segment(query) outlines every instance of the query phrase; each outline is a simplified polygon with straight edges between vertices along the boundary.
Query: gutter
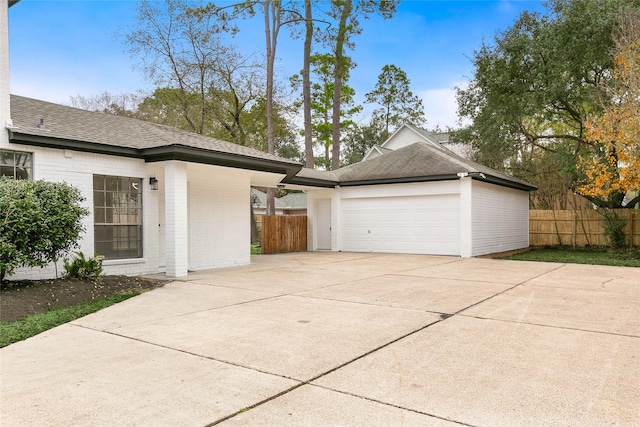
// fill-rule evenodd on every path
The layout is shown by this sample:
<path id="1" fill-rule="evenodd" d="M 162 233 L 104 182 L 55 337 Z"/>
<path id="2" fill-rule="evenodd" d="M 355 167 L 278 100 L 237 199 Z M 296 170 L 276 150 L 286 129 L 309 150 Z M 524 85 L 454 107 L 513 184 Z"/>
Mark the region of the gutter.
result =
<path id="1" fill-rule="evenodd" d="M 292 162 L 255 158 L 239 154 L 208 150 L 176 144 L 172 145 L 140 149 L 73 140 L 26 134 L 19 134 L 9 129 L 9 142 L 58 149 L 66 149 L 83 152 L 141 159 L 148 163 L 173 160 L 212 165 L 222 166 L 281 174 L 285 174 L 287 179 L 293 178 L 302 169 L 302 165 Z"/>

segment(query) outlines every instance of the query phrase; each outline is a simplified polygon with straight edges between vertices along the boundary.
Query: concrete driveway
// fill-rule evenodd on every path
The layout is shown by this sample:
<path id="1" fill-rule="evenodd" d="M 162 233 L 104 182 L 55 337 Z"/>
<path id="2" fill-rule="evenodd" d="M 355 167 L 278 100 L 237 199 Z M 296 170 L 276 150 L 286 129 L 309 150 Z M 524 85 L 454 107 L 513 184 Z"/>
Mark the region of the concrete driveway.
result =
<path id="1" fill-rule="evenodd" d="M 302 253 L 254 257 L 252 266 L 193 273 L 189 277 L 0 350 L 1 426 L 143 425 L 304 426 L 346 425 L 379 426 L 567 426 L 640 426 L 640 269 L 426 256 L 338 253 Z"/>

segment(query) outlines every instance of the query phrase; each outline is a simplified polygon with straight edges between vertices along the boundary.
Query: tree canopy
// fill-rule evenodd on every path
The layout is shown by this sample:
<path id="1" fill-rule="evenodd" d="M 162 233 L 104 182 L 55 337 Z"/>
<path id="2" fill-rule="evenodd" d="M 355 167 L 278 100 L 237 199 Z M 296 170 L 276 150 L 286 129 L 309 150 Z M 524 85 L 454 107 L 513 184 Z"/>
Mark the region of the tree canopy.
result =
<path id="1" fill-rule="evenodd" d="M 605 107 L 603 114 L 586 122 L 586 137 L 596 147 L 596 155 L 589 157 L 581 157 L 579 167 L 584 174 L 577 187 L 578 192 L 588 198 L 601 200 L 610 207 L 625 205 L 634 207 L 640 200 L 640 145 L 640 11 L 627 10 L 620 12 L 615 39 L 616 43 L 612 84 L 610 88 L 611 103 Z M 625 201 L 626 195 L 632 195 L 629 199 Z"/>
<path id="2" fill-rule="evenodd" d="M 575 188 L 579 173 L 576 168 L 579 156 L 591 157 L 594 153 L 594 142 L 587 137 L 586 124 L 589 118 L 601 114 L 611 98 L 607 91 L 612 79 L 614 42 L 612 37 L 620 8 L 637 8 L 640 3 L 636 0 L 552 0 L 546 3 L 546 14 L 523 12 L 513 26 L 497 35 L 492 44 L 484 44 L 474 54 L 474 75 L 468 86 L 457 89 L 458 111 L 462 120 L 469 120 L 471 124 L 456 133 L 455 139 L 472 145 L 478 161 L 492 167 L 506 171 L 536 184 L 549 171 L 535 166 L 553 163 L 557 165 L 556 174 L 560 180 L 564 176 L 569 187 Z M 532 160 L 546 156 L 553 161 L 537 162 Z M 595 202 L 605 202 L 596 198 Z"/>

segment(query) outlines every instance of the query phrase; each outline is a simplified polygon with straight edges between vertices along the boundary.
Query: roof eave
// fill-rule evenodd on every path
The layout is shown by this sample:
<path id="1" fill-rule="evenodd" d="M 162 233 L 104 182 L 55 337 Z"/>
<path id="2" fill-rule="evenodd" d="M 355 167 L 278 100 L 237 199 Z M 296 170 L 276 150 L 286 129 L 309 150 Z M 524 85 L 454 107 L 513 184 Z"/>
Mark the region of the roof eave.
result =
<path id="1" fill-rule="evenodd" d="M 474 173 L 473 175 L 470 174 L 472 179 L 497 185 L 515 189 L 529 192 L 530 191 L 536 191 L 538 187 L 528 184 L 514 181 L 482 173 L 482 175 Z"/>
<path id="2" fill-rule="evenodd" d="M 9 142 L 21 144 L 59 149 L 67 149 L 76 151 L 125 157 L 139 158 L 149 163 L 154 162 L 174 160 L 260 171 L 280 174 L 284 174 L 289 178 L 293 177 L 303 166 L 291 162 L 254 158 L 237 154 L 220 152 L 179 145 L 174 145 L 139 149 L 115 146 L 89 142 L 64 139 L 43 135 L 22 134 L 18 132 L 9 130 Z"/>
<path id="3" fill-rule="evenodd" d="M 388 178 L 372 179 L 339 181 L 339 185 L 343 187 L 352 186 L 377 185 L 392 184 L 427 182 L 455 180 L 460 178 L 455 174 L 445 174 L 443 175 L 421 176 L 408 177 Z"/>
<path id="4" fill-rule="evenodd" d="M 9 130 L 9 142 L 19 144 L 59 149 L 67 149 L 77 151 L 119 156 L 139 158 L 142 158 L 141 150 L 125 147 L 121 147 L 102 144 L 71 140 L 42 135 L 23 134 L 14 130 Z"/>
<path id="5" fill-rule="evenodd" d="M 304 186 L 326 188 L 335 188 L 338 183 L 337 181 L 319 179 L 315 178 L 311 178 L 295 176 L 285 178 L 281 183 L 287 184 Z"/>
<path id="6" fill-rule="evenodd" d="M 284 174 L 288 177 L 293 177 L 302 167 L 302 165 L 274 160 L 255 158 L 232 153 L 219 152 L 217 151 L 213 152 L 208 150 L 176 144 L 172 145 L 156 147 L 143 150 L 143 157 L 145 161 L 150 163 L 155 162 L 171 160 L 179 160 L 188 162 L 245 169 L 282 174 Z"/>

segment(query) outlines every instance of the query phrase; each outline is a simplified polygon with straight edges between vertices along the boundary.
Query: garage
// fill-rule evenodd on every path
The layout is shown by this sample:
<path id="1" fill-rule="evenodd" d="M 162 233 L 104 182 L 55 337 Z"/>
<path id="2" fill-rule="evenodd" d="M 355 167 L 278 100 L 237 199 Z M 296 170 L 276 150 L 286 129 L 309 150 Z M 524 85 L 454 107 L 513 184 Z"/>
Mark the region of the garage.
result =
<path id="1" fill-rule="evenodd" d="M 408 253 L 420 254 L 460 255 L 460 207 L 458 194 L 440 195 L 369 198 L 343 199 L 341 203 L 342 235 L 341 250 L 355 252 Z"/>
<path id="2" fill-rule="evenodd" d="M 332 251 L 392 253 L 457 256 L 468 257 L 524 248 L 529 245 L 528 215 L 529 193 L 536 188 L 527 183 L 461 157 L 443 147 L 422 142 L 417 142 L 333 171 L 302 170 L 287 182 L 307 191 L 309 228 L 307 239 L 310 250 L 325 249 L 326 245 L 319 242 L 330 242 Z M 324 200 L 331 209 L 319 209 Z"/>

